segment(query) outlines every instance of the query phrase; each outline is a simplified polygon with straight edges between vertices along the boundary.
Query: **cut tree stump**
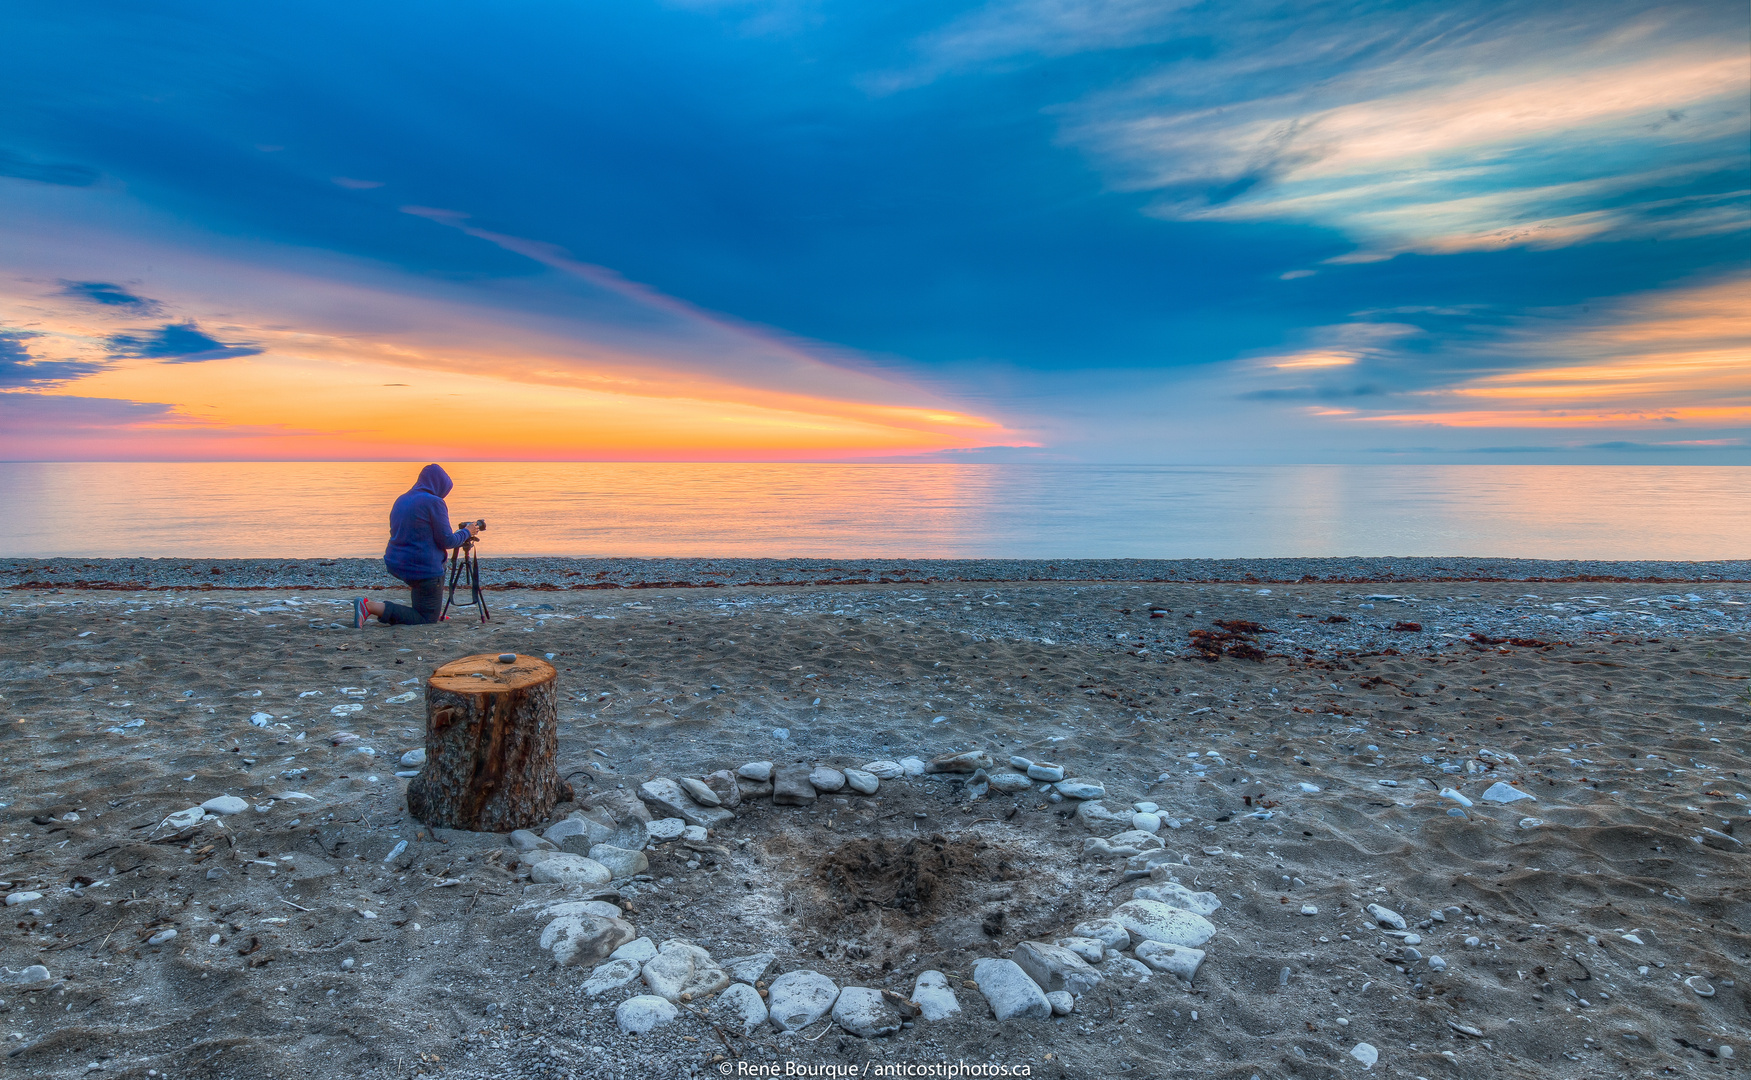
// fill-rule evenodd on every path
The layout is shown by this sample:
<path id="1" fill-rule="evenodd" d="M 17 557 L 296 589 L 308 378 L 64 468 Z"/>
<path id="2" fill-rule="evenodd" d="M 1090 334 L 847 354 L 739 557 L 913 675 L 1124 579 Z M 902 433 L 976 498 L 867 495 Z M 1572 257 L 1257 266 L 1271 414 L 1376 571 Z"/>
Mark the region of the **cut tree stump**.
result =
<path id="1" fill-rule="evenodd" d="M 499 663 L 499 654 L 482 654 L 459 659 L 440 666 L 426 682 L 426 762 L 407 790 L 408 811 L 425 825 L 474 831 L 501 832 L 533 827 L 549 819 L 556 802 L 572 800 L 572 789 L 557 772 L 557 670 L 543 659 L 517 655 L 512 663 Z"/>

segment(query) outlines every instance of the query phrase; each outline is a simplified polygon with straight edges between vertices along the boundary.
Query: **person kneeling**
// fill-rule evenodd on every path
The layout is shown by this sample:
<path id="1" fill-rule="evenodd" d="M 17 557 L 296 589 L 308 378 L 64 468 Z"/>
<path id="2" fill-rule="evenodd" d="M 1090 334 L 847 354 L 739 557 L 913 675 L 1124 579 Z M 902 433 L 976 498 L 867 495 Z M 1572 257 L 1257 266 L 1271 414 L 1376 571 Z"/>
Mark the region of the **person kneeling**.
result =
<path id="1" fill-rule="evenodd" d="M 360 597 L 354 600 L 354 628 L 362 628 L 369 617 L 375 616 L 381 624 L 417 625 L 438 622 L 441 614 L 443 573 L 448 552 L 477 538 L 477 523 L 467 523 L 462 530 L 451 531 L 446 497 L 453 488 L 453 481 L 438 464 L 425 465 L 412 488 L 397 498 L 390 511 L 390 539 L 383 559 L 390 573 L 410 586 L 412 606 Z"/>

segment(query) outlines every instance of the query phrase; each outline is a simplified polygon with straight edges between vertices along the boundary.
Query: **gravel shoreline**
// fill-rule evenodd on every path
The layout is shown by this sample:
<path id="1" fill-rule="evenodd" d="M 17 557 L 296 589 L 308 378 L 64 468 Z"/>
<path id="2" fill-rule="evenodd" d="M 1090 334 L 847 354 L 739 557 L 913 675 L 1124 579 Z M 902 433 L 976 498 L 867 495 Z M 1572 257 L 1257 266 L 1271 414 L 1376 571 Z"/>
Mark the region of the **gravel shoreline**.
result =
<path id="1" fill-rule="evenodd" d="M 662 588 L 953 582 L 1104 581 L 1214 583 L 1515 581 L 1536 582 L 1751 582 L 1751 560 L 1693 561 L 1643 561 L 1393 557 L 1145 560 L 1127 559 L 1066 560 L 752 559 L 586 559 L 543 557 L 482 557 L 482 582 L 489 588 L 577 589 Z M 379 588 L 399 585 L 377 559 L 56 559 L 0 559 L 0 588 L 150 589 Z"/>

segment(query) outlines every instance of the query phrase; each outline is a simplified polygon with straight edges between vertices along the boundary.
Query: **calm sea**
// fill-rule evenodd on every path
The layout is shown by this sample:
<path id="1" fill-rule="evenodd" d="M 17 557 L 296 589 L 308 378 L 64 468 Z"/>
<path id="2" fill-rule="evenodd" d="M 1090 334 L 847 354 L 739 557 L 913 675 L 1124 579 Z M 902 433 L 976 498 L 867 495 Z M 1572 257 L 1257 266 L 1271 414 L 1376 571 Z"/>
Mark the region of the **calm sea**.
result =
<path id="1" fill-rule="evenodd" d="M 576 556 L 1146 558 L 1336 556 L 1454 556 L 1628 559 L 1719 559 L 1751 556 L 1751 467 L 1403 466 L 1158 467 L 1154 466 L 567 463 L 444 463 L 457 482 L 449 502 L 454 517 L 487 518 L 485 554 Z M 382 554 L 389 502 L 416 477 L 419 463 L 0 463 L 0 555 L 11 557 L 368 557 Z"/>

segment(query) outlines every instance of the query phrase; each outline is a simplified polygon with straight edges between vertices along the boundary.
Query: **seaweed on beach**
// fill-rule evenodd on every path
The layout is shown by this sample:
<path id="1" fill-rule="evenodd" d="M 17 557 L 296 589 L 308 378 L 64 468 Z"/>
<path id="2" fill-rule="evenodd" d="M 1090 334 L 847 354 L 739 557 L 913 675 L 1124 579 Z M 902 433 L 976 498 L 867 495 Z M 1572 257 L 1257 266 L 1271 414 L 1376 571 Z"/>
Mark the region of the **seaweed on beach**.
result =
<path id="1" fill-rule="evenodd" d="M 1257 634 L 1277 632 L 1254 621 L 1238 620 L 1218 620 L 1213 623 L 1217 630 L 1194 629 L 1188 632 L 1190 648 L 1205 660 L 1215 662 L 1223 655 L 1260 663 L 1267 654 L 1257 646 Z"/>

